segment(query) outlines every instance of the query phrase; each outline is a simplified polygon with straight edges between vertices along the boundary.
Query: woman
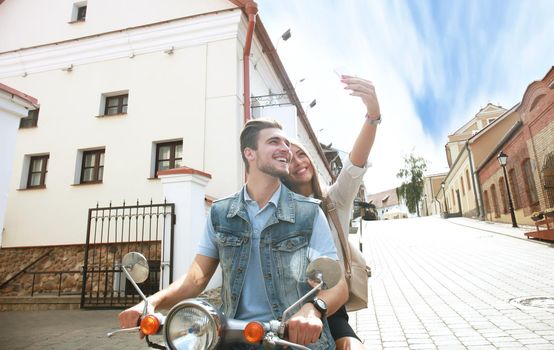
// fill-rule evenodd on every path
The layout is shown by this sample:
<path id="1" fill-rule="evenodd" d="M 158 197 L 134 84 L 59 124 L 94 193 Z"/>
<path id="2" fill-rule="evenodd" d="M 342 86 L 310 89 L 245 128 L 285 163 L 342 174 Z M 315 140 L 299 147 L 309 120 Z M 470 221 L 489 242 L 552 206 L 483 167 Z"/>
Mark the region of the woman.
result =
<path id="1" fill-rule="evenodd" d="M 365 105 L 367 110 L 364 123 L 356 139 L 353 147 L 335 183 L 327 188 L 322 188 L 311 158 L 300 144 L 291 143 L 292 159 L 289 169 L 289 176 L 283 181 L 287 187 L 296 192 L 305 196 L 311 196 L 320 199 L 327 196 L 335 203 L 337 212 L 342 226 L 342 230 L 346 235 L 349 231 L 348 226 L 354 199 L 367 169 L 367 159 L 374 141 L 377 126 L 381 120 L 379 106 L 374 87 L 370 81 L 355 77 L 343 75 L 341 81 L 347 90 L 351 90 L 351 95 L 360 97 Z M 348 323 L 348 315 L 344 306 L 335 313 L 327 318 L 338 349 L 364 349 L 362 343 Z M 336 228 L 331 225 L 336 247 L 341 247 Z M 342 252 L 337 248 L 338 257 L 342 260 Z"/>

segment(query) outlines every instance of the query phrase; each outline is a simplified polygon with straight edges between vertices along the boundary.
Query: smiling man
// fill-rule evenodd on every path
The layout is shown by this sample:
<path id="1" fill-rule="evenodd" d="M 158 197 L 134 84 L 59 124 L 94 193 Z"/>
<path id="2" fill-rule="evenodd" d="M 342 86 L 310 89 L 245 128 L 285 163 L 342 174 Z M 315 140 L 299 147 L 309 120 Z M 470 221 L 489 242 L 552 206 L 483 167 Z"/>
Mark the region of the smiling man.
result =
<path id="1" fill-rule="evenodd" d="M 240 191 L 231 196 L 214 202 L 207 220 L 206 228 L 196 256 L 187 274 L 163 290 L 148 298 L 153 309 L 167 309 L 184 299 L 198 296 L 205 288 L 220 263 L 223 271 L 222 298 L 222 310 L 227 317 L 243 320 L 267 321 L 280 318 L 285 310 L 309 290 L 305 274 L 308 263 L 317 257 L 326 256 L 337 259 L 336 251 L 327 222 L 317 200 L 304 197 L 294 193 L 281 184 L 279 178 L 288 174 L 291 157 L 290 144 L 278 122 L 258 119 L 247 122 L 240 136 L 241 152 L 248 175 L 248 181 Z M 346 302 L 348 295 L 347 283 L 342 279 L 335 287 L 318 293 L 317 297 L 301 306 L 287 323 L 289 341 L 308 346 L 313 349 L 334 349 L 335 345 L 325 318 Z M 142 303 L 122 312 L 119 317 L 121 328 L 135 326 L 142 310 Z"/>

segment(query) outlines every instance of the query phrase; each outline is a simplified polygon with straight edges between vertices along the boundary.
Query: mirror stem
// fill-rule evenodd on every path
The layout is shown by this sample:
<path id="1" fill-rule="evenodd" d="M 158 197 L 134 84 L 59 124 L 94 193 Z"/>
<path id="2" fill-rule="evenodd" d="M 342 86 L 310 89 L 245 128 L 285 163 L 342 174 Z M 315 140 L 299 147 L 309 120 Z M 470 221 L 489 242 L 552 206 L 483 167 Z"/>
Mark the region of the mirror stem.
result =
<path id="1" fill-rule="evenodd" d="M 122 265 L 121 266 L 122 269 L 126 275 L 128 279 L 132 284 L 143 300 L 144 302 L 143 316 L 147 314 L 148 302 L 147 298 L 145 296 L 134 280 L 131 276 L 126 267 Z"/>
<path id="2" fill-rule="evenodd" d="M 288 315 L 292 309 L 301 304 L 310 297 L 320 290 L 324 283 L 322 280 L 320 283 L 302 297 L 300 299 L 290 306 L 284 311 L 278 333 L 280 337 L 283 337 L 285 332 L 286 322 Z"/>

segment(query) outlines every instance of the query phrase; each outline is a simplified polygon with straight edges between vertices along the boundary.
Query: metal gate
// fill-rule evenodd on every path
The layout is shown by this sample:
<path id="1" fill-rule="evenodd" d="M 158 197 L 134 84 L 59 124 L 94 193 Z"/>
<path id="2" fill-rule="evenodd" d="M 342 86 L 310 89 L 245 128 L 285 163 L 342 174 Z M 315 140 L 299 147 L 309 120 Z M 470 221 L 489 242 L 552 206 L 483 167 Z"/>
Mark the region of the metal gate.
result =
<path id="1" fill-rule="evenodd" d="M 120 308 L 132 306 L 140 301 L 140 297 L 136 292 L 119 267 L 122 258 L 127 252 L 136 251 L 141 253 L 148 259 L 150 271 L 149 277 L 146 281 L 139 285 L 146 296 L 159 290 L 160 285 L 165 285 L 172 282 L 173 241 L 175 218 L 175 207 L 173 203 L 151 204 L 143 205 L 139 204 L 128 206 L 124 202 L 122 206 L 99 207 L 91 208 L 88 213 L 87 233 L 84 260 L 81 300 L 81 308 Z"/>

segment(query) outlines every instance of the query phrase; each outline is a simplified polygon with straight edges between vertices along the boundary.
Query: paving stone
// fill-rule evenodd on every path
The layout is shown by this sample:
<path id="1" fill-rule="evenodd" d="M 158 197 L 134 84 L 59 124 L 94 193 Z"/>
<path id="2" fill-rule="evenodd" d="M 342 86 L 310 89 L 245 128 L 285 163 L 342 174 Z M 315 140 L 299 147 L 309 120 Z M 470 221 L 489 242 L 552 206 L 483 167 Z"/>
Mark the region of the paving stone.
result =
<path id="1" fill-rule="evenodd" d="M 536 346 L 551 345 L 554 328 L 554 314 L 541 310 L 522 310 L 507 302 L 512 298 L 529 295 L 554 295 L 554 276 L 551 272 L 554 256 L 547 246 L 452 224 L 449 220 L 442 220 L 435 218 L 423 218 L 382 222 L 367 222 L 364 227 L 364 250 L 376 271 L 383 271 L 370 285 L 370 302 L 375 308 L 356 313 L 356 326 L 359 334 L 367 334 L 362 331 L 371 327 L 374 331 L 371 335 L 373 341 L 384 340 L 382 347 L 388 349 L 396 346 L 414 349 L 448 349 L 448 346 L 479 350 L 495 349 L 495 345 L 513 349 L 524 346 Z M 386 343 L 386 339 L 406 341 L 402 344 Z"/>

